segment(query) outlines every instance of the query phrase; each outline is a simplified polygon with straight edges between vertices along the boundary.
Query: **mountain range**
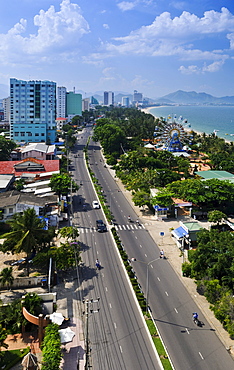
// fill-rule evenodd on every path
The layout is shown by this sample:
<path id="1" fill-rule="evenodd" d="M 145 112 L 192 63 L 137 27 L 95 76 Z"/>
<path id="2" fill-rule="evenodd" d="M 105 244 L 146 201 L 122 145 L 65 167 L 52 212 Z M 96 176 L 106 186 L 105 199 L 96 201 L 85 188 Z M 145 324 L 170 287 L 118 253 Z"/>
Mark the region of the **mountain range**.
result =
<path id="1" fill-rule="evenodd" d="M 177 91 L 158 98 L 154 98 L 144 97 L 145 100 L 147 100 L 149 105 L 160 104 L 160 105 L 165 104 L 169 104 L 169 105 L 173 104 L 196 105 L 234 105 L 234 96 L 226 96 L 218 98 L 206 93 L 202 92 L 203 93 L 198 93 L 194 91 L 187 92 L 182 90 Z M 133 94 L 126 93 L 117 91 L 119 92 L 114 92 L 114 99 L 116 104 L 121 103 L 123 97 L 128 97 L 131 102 L 133 99 Z M 94 96 L 100 103 L 103 102 L 103 93 L 100 91 L 93 94 L 90 93 L 85 96 Z"/>
<path id="2" fill-rule="evenodd" d="M 227 96 L 218 98 L 206 93 L 198 93 L 194 91 L 188 92 L 180 90 L 177 91 L 169 94 L 155 100 L 157 103 L 164 104 L 162 103 L 169 104 L 188 104 L 209 105 L 234 105 L 234 96 Z"/>

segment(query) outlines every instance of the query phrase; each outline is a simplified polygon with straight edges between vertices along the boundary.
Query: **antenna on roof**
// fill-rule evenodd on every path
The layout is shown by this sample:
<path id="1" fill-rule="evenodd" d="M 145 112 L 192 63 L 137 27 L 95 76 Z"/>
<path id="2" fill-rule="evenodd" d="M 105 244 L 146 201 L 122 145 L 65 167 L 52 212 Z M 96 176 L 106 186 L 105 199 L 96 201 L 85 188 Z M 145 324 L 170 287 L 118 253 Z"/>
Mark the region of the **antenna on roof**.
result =
<path id="1" fill-rule="evenodd" d="M 73 89 L 74 95 L 75 93 L 75 86 Z"/>

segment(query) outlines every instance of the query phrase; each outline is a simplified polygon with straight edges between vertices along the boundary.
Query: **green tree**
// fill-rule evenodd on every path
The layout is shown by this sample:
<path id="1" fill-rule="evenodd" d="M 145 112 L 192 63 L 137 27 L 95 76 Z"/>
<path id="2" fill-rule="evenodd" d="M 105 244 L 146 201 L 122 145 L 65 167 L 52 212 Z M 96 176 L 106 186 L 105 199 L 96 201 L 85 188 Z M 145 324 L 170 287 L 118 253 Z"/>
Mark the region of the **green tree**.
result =
<path id="1" fill-rule="evenodd" d="M 222 223 L 222 221 L 227 219 L 227 215 L 224 213 L 218 210 L 215 210 L 208 212 L 208 221 L 214 223 L 218 225 L 221 223 Z"/>
<path id="2" fill-rule="evenodd" d="M 47 230 L 44 230 L 45 224 L 42 220 L 38 218 L 34 209 L 30 208 L 25 210 L 23 214 L 15 214 L 12 220 L 8 222 L 11 228 L 11 231 L 2 235 L 2 238 L 5 239 L 1 247 L 2 252 L 10 251 L 13 253 L 25 252 L 28 260 L 32 252 L 39 251 L 42 246 L 46 243 L 50 243 L 53 237 L 53 233 L 51 233 Z M 27 265 L 29 275 L 29 262 Z"/>
<path id="3" fill-rule="evenodd" d="M 10 158 L 11 153 L 14 148 L 15 150 L 16 145 L 14 141 L 5 139 L 3 136 L 0 136 L 0 161 L 8 161 Z"/>
<path id="4" fill-rule="evenodd" d="M 8 348 L 8 344 L 5 343 L 5 341 L 7 337 L 7 332 L 5 328 L 4 329 L 0 323 L 0 358 L 2 354 L 1 351 L 1 349 L 2 347 L 6 349 Z"/>
<path id="5" fill-rule="evenodd" d="M 62 195 L 68 195 L 72 188 L 72 191 L 76 191 L 79 189 L 78 185 L 73 181 L 69 175 L 62 173 L 64 174 L 53 174 L 50 180 L 50 186 L 53 192 L 54 190 L 59 196 Z"/>
<path id="6" fill-rule="evenodd" d="M 150 203 L 150 194 L 148 192 L 144 191 L 138 191 L 133 195 L 132 199 L 135 205 L 140 207 L 151 204 Z"/>
<path id="7" fill-rule="evenodd" d="M 8 268 L 7 267 L 3 269 L 0 274 L 0 281 L 3 286 L 5 286 L 5 284 L 8 288 L 8 290 L 13 283 L 14 279 L 14 278 L 12 274 L 13 267 L 12 269 L 12 267 Z"/>
<path id="8" fill-rule="evenodd" d="M 166 207 L 171 207 L 169 206 L 173 205 L 173 201 L 172 196 L 173 198 L 173 193 L 168 191 L 167 189 L 160 189 L 156 196 L 154 196 L 151 200 L 151 204 L 154 205 L 158 205 Z"/>

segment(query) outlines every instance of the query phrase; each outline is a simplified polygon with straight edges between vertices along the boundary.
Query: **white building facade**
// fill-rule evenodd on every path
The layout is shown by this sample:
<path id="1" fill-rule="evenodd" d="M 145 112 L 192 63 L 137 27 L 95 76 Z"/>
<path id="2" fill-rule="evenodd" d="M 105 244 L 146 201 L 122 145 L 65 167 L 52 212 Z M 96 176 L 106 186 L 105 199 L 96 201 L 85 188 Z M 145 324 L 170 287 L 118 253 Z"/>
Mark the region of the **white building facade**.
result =
<path id="1" fill-rule="evenodd" d="M 51 81 L 28 81 L 18 80 L 14 78 L 10 78 L 10 100 L 11 104 L 10 109 L 10 131 L 11 139 L 17 142 L 54 142 L 56 135 L 56 83 Z"/>

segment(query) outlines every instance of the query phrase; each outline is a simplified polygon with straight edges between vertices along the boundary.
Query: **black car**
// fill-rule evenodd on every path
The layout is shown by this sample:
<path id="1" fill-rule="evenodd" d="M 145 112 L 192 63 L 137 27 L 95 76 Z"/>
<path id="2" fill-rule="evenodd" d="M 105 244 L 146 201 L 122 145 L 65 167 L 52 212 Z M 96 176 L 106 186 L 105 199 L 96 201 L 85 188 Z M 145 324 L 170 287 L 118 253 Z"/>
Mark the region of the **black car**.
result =
<path id="1" fill-rule="evenodd" d="M 107 231 L 107 228 L 105 224 L 102 220 L 96 220 L 96 225 L 98 233 L 99 232 L 103 232 Z"/>

